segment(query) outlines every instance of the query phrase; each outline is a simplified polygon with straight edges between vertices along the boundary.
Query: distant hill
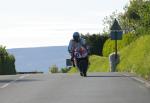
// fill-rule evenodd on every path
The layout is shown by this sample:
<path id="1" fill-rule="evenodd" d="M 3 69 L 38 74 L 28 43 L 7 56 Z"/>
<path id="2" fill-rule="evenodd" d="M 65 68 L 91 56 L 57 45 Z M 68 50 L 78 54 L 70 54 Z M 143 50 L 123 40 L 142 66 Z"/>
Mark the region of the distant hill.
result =
<path id="1" fill-rule="evenodd" d="M 48 68 L 52 65 L 55 64 L 60 68 L 65 67 L 66 65 L 66 59 L 70 57 L 68 52 L 67 51 L 67 46 L 55 46 L 53 47 L 44 47 L 28 48 L 21 48 L 11 49 L 7 49 L 7 50 L 9 53 L 14 55 L 16 59 L 16 70 L 19 72 L 28 72 L 37 70 L 38 71 L 48 72 Z"/>

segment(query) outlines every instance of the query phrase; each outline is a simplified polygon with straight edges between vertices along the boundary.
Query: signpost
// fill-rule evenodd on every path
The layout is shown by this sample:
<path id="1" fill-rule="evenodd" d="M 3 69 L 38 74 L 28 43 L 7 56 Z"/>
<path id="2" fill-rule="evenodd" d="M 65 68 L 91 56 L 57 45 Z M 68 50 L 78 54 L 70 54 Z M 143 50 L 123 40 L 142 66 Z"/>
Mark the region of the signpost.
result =
<path id="1" fill-rule="evenodd" d="M 117 20 L 115 19 L 113 24 L 110 29 L 111 30 L 110 37 L 111 35 L 111 40 L 115 40 L 115 57 L 117 60 L 117 40 L 122 40 L 122 36 L 123 32 Z"/>

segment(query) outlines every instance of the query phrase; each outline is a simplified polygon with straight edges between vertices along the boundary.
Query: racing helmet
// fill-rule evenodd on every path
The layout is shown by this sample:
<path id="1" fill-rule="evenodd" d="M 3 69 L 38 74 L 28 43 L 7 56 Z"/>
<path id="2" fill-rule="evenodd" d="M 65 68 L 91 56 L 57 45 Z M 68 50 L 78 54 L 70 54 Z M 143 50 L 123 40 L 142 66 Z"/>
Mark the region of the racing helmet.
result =
<path id="1" fill-rule="evenodd" d="M 79 42 L 80 38 L 80 36 L 79 32 L 74 32 L 73 35 L 73 39 L 77 42 Z"/>

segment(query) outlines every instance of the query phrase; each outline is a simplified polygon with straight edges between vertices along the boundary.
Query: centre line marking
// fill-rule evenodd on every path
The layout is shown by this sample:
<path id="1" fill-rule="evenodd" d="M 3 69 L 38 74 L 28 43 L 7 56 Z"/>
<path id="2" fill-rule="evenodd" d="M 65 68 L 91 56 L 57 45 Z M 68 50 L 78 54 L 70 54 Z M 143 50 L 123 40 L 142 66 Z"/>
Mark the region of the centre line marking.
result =
<path id="1" fill-rule="evenodd" d="M 23 75 L 19 77 L 19 78 L 9 82 L 5 84 L 0 87 L 2 89 L 8 87 L 10 84 L 15 82 L 28 76 L 30 75 L 28 73 L 27 75 Z"/>
<path id="2" fill-rule="evenodd" d="M 4 84 L 4 85 L 0 87 L 2 89 L 7 87 L 10 83 L 6 83 L 8 84 Z"/>

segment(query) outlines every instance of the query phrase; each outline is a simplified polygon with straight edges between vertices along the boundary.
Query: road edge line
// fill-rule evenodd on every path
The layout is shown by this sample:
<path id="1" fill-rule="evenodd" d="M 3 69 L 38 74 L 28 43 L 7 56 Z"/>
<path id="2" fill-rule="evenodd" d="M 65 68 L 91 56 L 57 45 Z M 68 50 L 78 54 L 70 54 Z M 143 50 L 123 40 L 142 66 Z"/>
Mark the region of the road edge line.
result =
<path id="1" fill-rule="evenodd" d="M 150 81 L 148 81 L 142 78 L 137 76 L 138 75 L 133 75 L 136 77 L 131 77 L 134 76 L 129 73 L 127 74 L 123 73 L 122 75 L 126 76 L 139 82 L 143 84 L 148 88 L 150 88 Z"/>

